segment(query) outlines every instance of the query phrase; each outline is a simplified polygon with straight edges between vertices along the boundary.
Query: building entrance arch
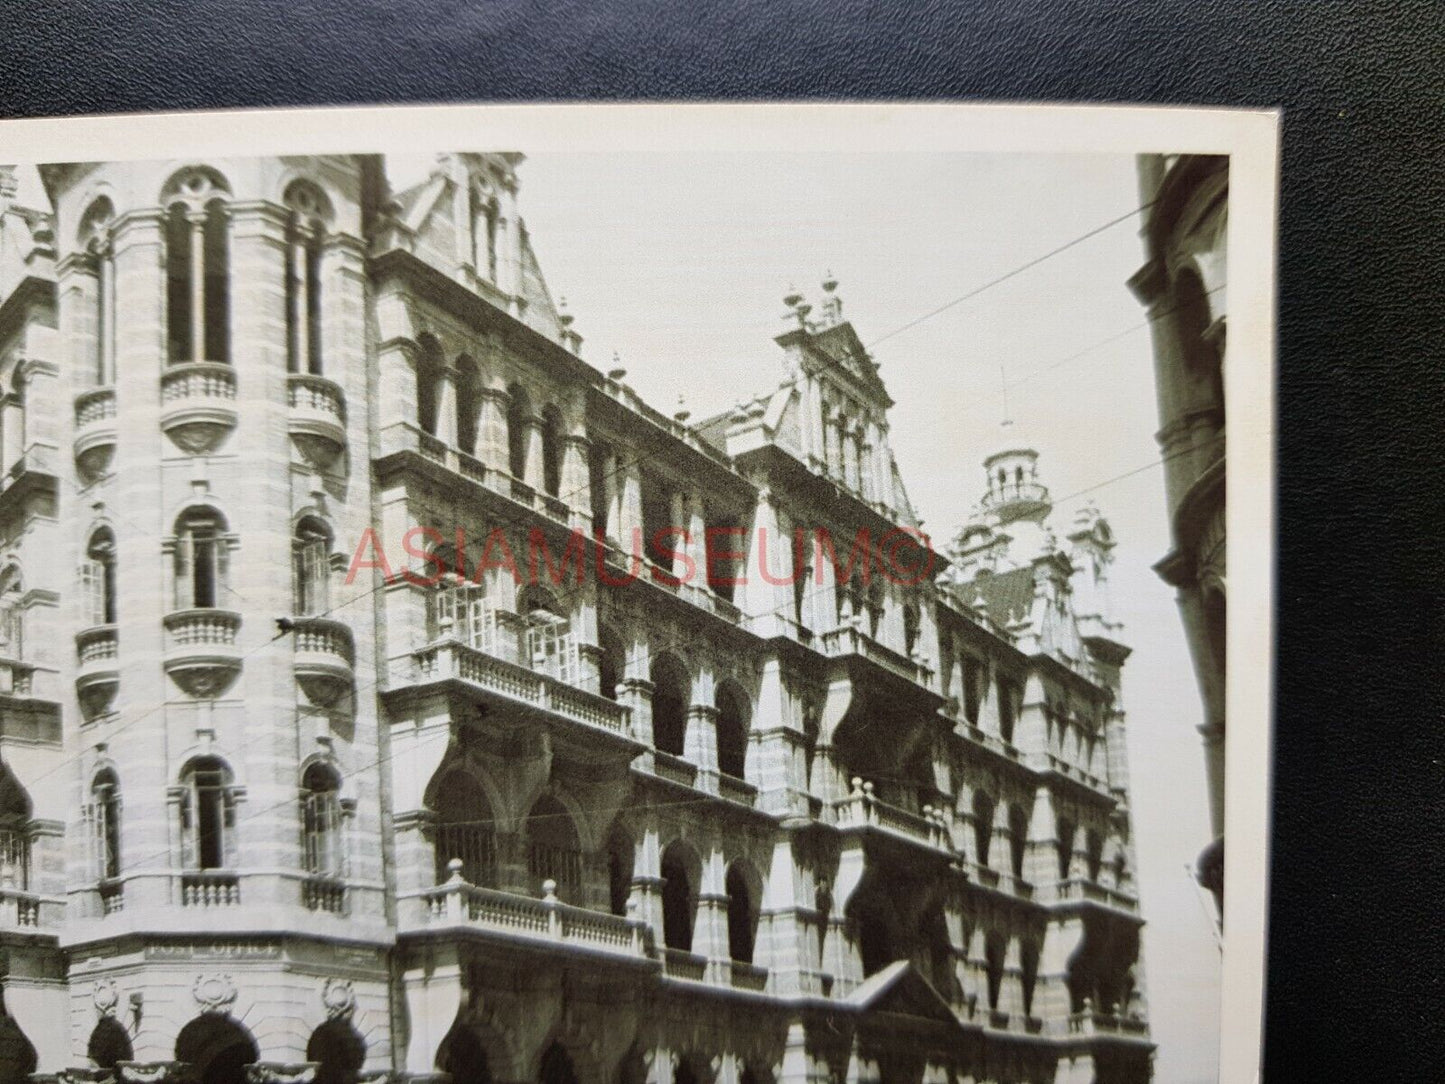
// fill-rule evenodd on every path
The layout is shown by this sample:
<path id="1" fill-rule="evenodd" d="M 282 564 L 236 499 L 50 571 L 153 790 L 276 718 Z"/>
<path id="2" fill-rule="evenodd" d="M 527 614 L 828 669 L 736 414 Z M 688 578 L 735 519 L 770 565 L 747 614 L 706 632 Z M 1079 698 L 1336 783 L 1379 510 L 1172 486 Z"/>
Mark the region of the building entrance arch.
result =
<path id="1" fill-rule="evenodd" d="M 259 1060 L 259 1050 L 253 1037 L 245 1027 L 228 1015 L 210 1014 L 193 1019 L 183 1027 L 177 1038 L 175 1049 L 175 1058 L 191 1066 L 192 1078 L 198 1084 L 246 1084 L 246 1066 Z"/>

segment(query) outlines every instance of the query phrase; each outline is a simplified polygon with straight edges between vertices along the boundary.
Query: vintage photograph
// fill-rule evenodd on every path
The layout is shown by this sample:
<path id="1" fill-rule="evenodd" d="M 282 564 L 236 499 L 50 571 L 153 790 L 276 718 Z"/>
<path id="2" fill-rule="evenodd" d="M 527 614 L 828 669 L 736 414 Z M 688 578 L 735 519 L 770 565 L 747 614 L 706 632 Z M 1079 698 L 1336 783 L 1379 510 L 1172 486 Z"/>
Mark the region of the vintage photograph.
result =
<path id="1" fill-rule="evenodd" d="M 1270 467 L 1257 457 L 1238 468 L 1225 408 L 1242 402 L 1227 334 L 1232 276 L 1236 303 L 1261 313 L 1268 247 L 1228 253 L 1236 162 L 1227 145 L 988 146 L 985 138 L 871 147 L 865 134 L 790 148 L 746 130 L 714 145 L 578 138 L 481 109 L 426 130 L 401 113 L 374 130 L 334 110 L 328 139 L 277 135 L 262 115 L 167 128 L 149 145 L 121 118 L 108 140 L 54 140 L 55 152 L 0 163 L 0 1080 L 204 1084 L 1211 1084 L 1220 1078 L 1226 957 L 1225 785 L 1264 787 L 1226 772 L 1226 524 L 1226 450 L 1237 501 Z M 1268 562 L 1267 525 L 1235 539 L 1239 561 Z M 1242 349 L 1262 373 L 1269 348 L 1256 333 Z M 1263 865 L 1264 839 L 1230 837 Z M 573 106 L 574 126 L 612 123 Z M 1262 882 L 1237 906 L 1263 909 Z"/>

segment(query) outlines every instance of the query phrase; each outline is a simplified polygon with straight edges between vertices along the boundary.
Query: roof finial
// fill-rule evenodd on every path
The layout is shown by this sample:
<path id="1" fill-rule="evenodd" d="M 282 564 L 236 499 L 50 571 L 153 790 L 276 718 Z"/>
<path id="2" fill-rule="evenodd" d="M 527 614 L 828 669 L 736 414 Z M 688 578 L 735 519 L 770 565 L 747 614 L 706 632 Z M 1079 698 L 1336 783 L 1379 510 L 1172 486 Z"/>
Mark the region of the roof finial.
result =
<path id="1" fill-rule="evenodd" d="M 825 295 L 822 305 L 823 323 L 828 326 L 833 326 L 842 321 L 842 301 L 835 293 L 839 282 L 830 270 L 825 273 L 822 285 Z"/>
<path id="2" fill-rule="evenodd" d="M 674 414 L 674 419 L 680 424 L 685 424 L 691 416 L 690 412 L 687 408 L 685 394 L 679 393 L 677 402 L 678 407 Z"/>

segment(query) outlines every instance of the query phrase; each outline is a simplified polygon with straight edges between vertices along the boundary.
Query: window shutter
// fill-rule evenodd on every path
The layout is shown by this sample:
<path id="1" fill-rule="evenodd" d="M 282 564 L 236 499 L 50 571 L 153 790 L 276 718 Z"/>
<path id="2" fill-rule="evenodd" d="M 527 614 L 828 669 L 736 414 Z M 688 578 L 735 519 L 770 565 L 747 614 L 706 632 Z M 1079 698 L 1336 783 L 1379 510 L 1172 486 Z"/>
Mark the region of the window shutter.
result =
<path id="1" fill-rule="evenodd" d="M 175 548 L 173 584 L 173 607 L 178 610 L 191 608 L 194 600 L 191 583 L 192 569 L 191 535 L 188 531 L 183 533 L 176 539 Z"/>
<path id="2" fill-rule="evenodd" d="M 220 798 L 222 807 L 222 843 L 221 850 L 223 866 L 228 869 L 236 868 L 238 855 L 235 802 L 232 790 L 228 785 L 221 788 Z"/>
<path id="3" fill-rule="evenodd" d="M 178 808 L 180 827 L 183 869 L 194 870 L 199 866 L 195 825 L 192 807 L 193 799 L 193 788 L 189 787 L 181 797 Z"/>

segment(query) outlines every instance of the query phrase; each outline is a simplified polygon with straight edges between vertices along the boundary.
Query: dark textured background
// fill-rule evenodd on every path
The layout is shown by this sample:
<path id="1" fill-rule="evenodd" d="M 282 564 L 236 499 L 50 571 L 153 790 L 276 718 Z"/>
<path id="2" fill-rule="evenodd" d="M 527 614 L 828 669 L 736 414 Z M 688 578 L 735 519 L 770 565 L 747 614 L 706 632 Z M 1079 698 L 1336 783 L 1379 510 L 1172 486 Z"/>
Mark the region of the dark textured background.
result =
<path id="1" fill-rule="evenodd" d="M 1280 556 L 1275 821 L 1266 1065 L 1267 1080 L 1441 1080 L 1445 1043 L 1440 894 L 1445 800 L 1441 576 L 1445 484 L 1438 478 L 1445 386 L 1442 358 L 1445 90 L 1441 5 L 1432 3 L 1098 2 L 976 0 L 967 4 L 873 0 L 633 2 L 496 0 L 171 2 L 0 0 L 0 116 L 268 105 L 575 98 L 970 98 L 1277 106 L 1285 108 L 1280 313 Z"/>

